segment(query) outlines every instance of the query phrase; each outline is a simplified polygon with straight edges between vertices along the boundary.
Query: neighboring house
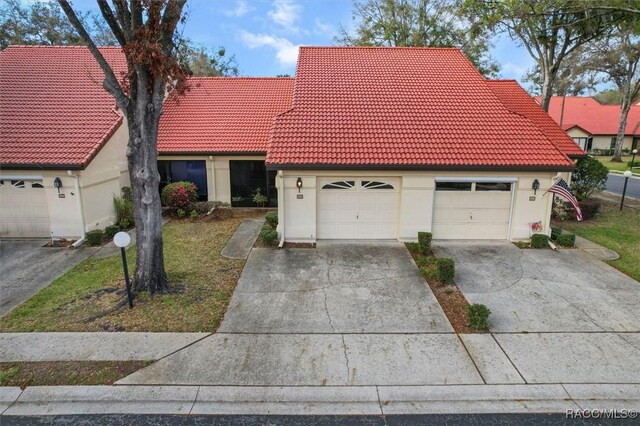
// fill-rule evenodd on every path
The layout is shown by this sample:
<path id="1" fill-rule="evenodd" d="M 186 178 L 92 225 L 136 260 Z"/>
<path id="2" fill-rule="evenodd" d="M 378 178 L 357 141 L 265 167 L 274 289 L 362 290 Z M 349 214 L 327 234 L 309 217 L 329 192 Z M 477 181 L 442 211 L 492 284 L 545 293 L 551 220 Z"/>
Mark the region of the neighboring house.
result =
<path id="1" fill-rule="evenodd" d="M 551 100 L 549 114 L 560 126 L 570 136 L 584 149 L 590 153 L 606 155 L 610 155 L 615 147 L 621 111 L 619 105 L 607 105 L 601 104 L 593 98 L 589 97 L 554 96 Z M 627 121 L 623 149 L 627 151 L 638 148 L 640 137 L 640 105 L 636 104 L 631 107 Z"/>
<path id="2" fill-rule="evenodd" d="M 559 174 L 571 171 L 575 166 L 570 156 L 585 155 L 542 111 L 514 81 L 491 82 L 484 79 L 457 48 L 301 47 L 299 55 L 291 110 L 277 116 L 272 127 L 266 162 L 269 170 L 277 170 L 279 233 L 289 242 L 310 242 L 320 239 L 388 239 L 415 240 L 419 231 L 431 231 L 435 239 L 492 239 L 513 240 L 529 238 L 532 223 L 539 222 L 548 230 L 553 196 L 545 193 Z M 537 180 L 540 189 L 532 189 Z"/>
<path id="3" fill-rule="evenodd" d="M 269 130 L 276 115 L 290 108 L 293 86 L 293 78 L 214 78 L 192 78 L 189 91 L 183 96 L 170 98 L 165 104 L 161 119 L 158 139 L 159 161 L 158 165 L 163 186 L 170 182 L 189 180 L 196 184 L 201 199 L 233 202 L 233 206 L 257 206 L 251 199 L 257 188 L 269 198 L 268 206 L 277 207 L 277 196 L 274 185 L 276 171 L 268 172 L 265 167 Z"/>
<path id="4" fill-rule="evenodd" d="M 127 129 L 113 99 L 102 87 L 103 74 L 87 49 L 78 47 L 10 46 L 0 52 L 0 237 L 34 237 L 81 238 L 87 230 L 104 227 L 115 222 L 113 198 L 120 195 L 120 188 L 128 183 L 125 149 L 128 138 Z M 126 69 L 120 49 L 103 47 L 102 53 L 118 73 Z M 56 188 L 56 181 L 62 185 Z"/>

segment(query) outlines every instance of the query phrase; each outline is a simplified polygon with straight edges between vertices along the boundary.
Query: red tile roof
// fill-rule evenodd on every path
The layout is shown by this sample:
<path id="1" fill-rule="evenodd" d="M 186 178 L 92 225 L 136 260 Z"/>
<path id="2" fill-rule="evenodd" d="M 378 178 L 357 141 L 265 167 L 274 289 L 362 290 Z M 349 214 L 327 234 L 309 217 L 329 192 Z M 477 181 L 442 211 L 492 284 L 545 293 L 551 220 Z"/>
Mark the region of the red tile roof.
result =
<path id="1" fill-rule="evenodd" d="M 574 165 L 531 121 L 508 110 L 490 89 L 485 80 L 458 49 L 450 48 L 312 47 L 301 47 L 299 55 L 292 109 L 275 118 L 266 163 L 279 167 L 350 167 L 495 168 L 532 168 L 569 169 Z"/>
<path id="2" fill-rule="evenodd" d="M 602 104 L 590 97 L 575 97 L 567 96 L 564 100 L 564 115 L 562 112 L 563 97 L 559 96 L 554 96 L 551 100 L 549 114 L 558 124 L 562 115 L 562 128 L 568 130 L 574 127 L 579 127 L 591 135 L 616 135 L 618 131 L 618 127 L 621 113 L 619 105 L 606 105 Z M 633 105 L 628 116 L 625 134 L 630 135 L 640 135 L 640 105 Z M 540 97 L 536 97 L 537 102 L 541 102 Z"/>
<path id="3" fill-rule="evenodd" d="M 165 104 L 164 111 L 161 119 L 158 140 L 158 149 L 162 153 L 266 153 L 270 126 L 275 116 L 290 108 L 293 86 L 293 78 L 264 78 L 215 77 L 211 78 L 191 78 L 190 89 L 184 96 L 169 99 Z"/>
<path id="4" fill-rule="evenodd" d="M 515 113 L 524 116 L 534 123 L 547 137 L 551 141 L 563 152 L 569 156 L 583 156 L 586 154 L 558 125 L 539 105 L 515 80 L 487 80 L 487 83 L 491 89 L 502 102 L 506 108 Z"/>
<path id="5" fill-rule="evenodd" d="M 115 108 L 115 101 L 102 87 L 103 73 L 86 47 L 38 46 L 9 46 L 0 53 L 0 164 L 4 167 L 85 167 L 123 121 Z M 120 48 L 101 48 L 102 53 L 118 74 L 127 68 Z"/>

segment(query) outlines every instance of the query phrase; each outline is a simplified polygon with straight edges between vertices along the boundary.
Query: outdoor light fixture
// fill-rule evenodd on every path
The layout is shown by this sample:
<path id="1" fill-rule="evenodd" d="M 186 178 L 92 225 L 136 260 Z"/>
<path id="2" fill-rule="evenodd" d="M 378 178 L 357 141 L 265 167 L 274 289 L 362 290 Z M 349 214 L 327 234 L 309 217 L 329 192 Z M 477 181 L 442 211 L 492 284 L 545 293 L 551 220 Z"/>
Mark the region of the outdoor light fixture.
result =
<path id="1" fill-rule="evenodd" d="M 532 184 L 532 188 L 534 191 L 534 195 L 535 195 L 537 191 L 540 187 L 540 183 L 539 183 L 538 179 L 535 179 Z"/>
<path id="2" fill-rule="evenodd" d="M 126 232 L 121 231 L 115 234 L 113 241 L 116 246 L 120 248 L 123 265 L 128 300 L 129 308 L 133 308 L 133 300 L 131 291 L 131 287 L 127 265 L 125 248 L 130 244 L 131 240 L 130 235 Z"/>
<path id="3" fill-rule="evenodd" d="M 60 188 L 63 186 L 62 183 L 61 179 L 58 177 L 57 176 L 54 180 L 53 184 L 56 189 L 57 187 L 58 193 L 60 193 Z"/>
<path id="4" fill-rule="evenodd" d="M 623 175 L 625 179 L 623 188 L 622 197 L 619 210 L 621 211 L 622 210 L 626 194 L 627 186 L 629 178 L 632 176 L 632 171 L 628 170 L 623 173 Z"/>
<path id="5" fill-rule="evenodd" d="M 633 155 L 632 156 L 631 166 L 630 169 L 632 170 L 635 166 L 635 157 L 638 152 L 638 150 L 637 149 L 633 149 L 632 152 Z"/>
<path id="6" fill-rule="evenodd" d="M 300 177 L 298 177 L 296 183 L 296 185 L 300 193 L 300 191 L 303 185 L 302 180 Z"/>

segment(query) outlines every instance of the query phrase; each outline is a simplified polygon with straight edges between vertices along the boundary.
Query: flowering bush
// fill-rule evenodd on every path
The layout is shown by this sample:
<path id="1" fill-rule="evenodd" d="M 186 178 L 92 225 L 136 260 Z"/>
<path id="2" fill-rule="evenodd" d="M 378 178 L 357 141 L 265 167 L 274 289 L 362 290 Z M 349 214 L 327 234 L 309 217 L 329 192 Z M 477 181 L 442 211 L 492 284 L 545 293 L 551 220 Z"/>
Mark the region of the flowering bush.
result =
<path id="1" fill-rule="evenodd" d="M 198 197 L 196 185 L 190 182 L 182 181 L 169 184 L 163 188 L 161 195 L 163 205 L 175 208 L 180 208 L 188 206 L 189 204 L 198 200 Z"/>

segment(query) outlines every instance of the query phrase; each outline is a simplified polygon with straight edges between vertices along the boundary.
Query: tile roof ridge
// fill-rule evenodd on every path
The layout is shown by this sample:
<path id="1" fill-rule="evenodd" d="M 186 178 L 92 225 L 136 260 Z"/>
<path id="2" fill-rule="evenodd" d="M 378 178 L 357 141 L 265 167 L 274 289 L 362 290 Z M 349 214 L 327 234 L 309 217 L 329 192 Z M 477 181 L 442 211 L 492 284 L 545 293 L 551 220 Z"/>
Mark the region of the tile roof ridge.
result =
<path id="1" fill-rule="evenodd" d="M 26 44 L 10 44 L 5 48 L 22 48 L 29 49 L 27 48 L 50 49 L 88 49 L 87 45 L 48 45 Z M 122 50 L 121 46 L 106 45 L 104 46 L 96 46 L 100 49 L 115 49 Z"/>
<path id="2" fill-rule="evenodd" d="M 422 50 L 455 50 L 459 51 L 462 49 L 459 47 L 451 46 L 447 47 L 441 46 L 322 46 L 307 45 L 298 47 L 302 49 L 362 49 L 399 50 L 403 49 Z"/>
<path id="3" fill-rule="evenodd" d="M 296 78 L 291 76 L 287 77 L 265 76 L 192 76 L 188 79 L 211 80 L 282 80 L 284 81 L 289 80 L 293 80 Z"/>

